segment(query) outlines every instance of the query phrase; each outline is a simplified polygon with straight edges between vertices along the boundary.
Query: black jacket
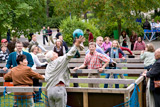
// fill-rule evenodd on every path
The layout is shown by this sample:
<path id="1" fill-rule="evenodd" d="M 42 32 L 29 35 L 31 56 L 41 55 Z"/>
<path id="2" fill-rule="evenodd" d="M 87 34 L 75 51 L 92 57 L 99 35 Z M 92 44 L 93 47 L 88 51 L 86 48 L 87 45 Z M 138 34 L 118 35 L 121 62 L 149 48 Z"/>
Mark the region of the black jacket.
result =
<path id="1" fill-rule="evenodd" d="M 150 71 L 147 72 L 146 76 L 150 78 L 150 89 L 151 91 L 155 91 L 154 82 L 154 80 L 160 80 L 160 59 L 158 59 L 153 65 Z M 156 90 L 160 90 L 160 88 L 156 88 Z"/>
<path id="2" fill-rule="evenodd" d="M 147 21 L 143 23 L 143 29 L 148 29 L 149 31 L 151 27 L 149 22 Z"/>

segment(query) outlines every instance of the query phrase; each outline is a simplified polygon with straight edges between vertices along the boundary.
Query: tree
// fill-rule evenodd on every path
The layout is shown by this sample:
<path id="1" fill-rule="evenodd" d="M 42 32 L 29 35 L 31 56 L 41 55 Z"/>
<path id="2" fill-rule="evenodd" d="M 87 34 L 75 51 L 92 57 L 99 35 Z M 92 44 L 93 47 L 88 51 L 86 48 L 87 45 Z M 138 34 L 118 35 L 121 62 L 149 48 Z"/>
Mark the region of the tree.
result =
<path id="1" fill-rule="evenodd" d="M 4 36 L 8 30 L 8 29 L 12 29 L 10 30 L 15 32 L 11 32 L 13 36 L 19 36 L 23 34 L 23 35 L 27 36 L 30 32 L 34 32 L 39 31 L 39 30 L 42 26 L 44 23 L 46 19 L 45 8 L 46 4 L 46 0 L 1 0 L 0 3 L 0 23 L 0 40 L 3 34 Z"/>

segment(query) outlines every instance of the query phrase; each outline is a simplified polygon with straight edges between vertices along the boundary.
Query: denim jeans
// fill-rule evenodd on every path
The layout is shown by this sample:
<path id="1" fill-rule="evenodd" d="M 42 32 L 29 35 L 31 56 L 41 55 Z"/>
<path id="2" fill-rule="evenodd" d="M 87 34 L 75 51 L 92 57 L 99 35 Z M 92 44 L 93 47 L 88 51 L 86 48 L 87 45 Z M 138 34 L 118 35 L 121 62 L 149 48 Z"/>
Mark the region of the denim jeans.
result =
<path id="1" fill-rule="evenodd" d="M 146 35 L 146 36 L 144 34 L 144 41 L 146 38 L 147 35 L 148 40 L 149 38 L 150 40 L 149 36 L 149 33 L 145 33 Z M 144 29 L 144 32 L 145 32 L 149 29 Z"/>
<path id="2" fill-rule="evenodd" d="M 143 68 L 148 70 L 147 71 L 151 70 L 149 69 L 152 68 L 152 65 L 150 65 Z"/>
<path id="3" fill-rule="evenodd" d="M 118 78 L 118 74 L 113 74 L 114 79 L 115 78 Z M 110 74 L 106 74 L 106 77 L 104 78 L 109 78 L 110 76 Z M 104 88 L 108 88 L 108 84 L 104 84 Z M 119 84 L 115 84 L 115 88 L 119 88 Z M 116 67 L 112 68 L 109 69 L 116 69 Z"/>

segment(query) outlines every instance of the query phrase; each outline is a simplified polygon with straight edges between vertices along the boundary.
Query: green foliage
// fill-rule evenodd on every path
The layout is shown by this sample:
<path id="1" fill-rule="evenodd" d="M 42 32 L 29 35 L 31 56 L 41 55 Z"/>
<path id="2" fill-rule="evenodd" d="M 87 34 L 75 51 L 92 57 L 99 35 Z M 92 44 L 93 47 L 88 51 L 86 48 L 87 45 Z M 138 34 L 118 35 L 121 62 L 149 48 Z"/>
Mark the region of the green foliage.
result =
<path id="1" fill-rule="evenodd" d="M 52 18 L 48 18 L 46 25 L 46 26 L 50 26 L 52 28 L 59 28 L 60 24 L 60 23 L 64 18 L 65 17 L 57 16 L 53 16 Z"/>
<path id="2" fill-rule="evenodd" d="M 39 30 L 42 26 L 43 24 L 46 20 L 45 10 L 45 6 L 46 0 L 11 0 L 1 0 L 0 3 L 1 6 L 0 7 L 0 27 L 1 27 L 0 32 L 0 38 L 1 36 L 1 35 L 5 35 L 8 30 L 8 29 L 12 29 L 10 30 L 15 32 L 11 32 L 12 34 L 12 36 L 16 36 L 18 37 L 23 34 L 25 36 L 29 36 L 27 35 L 31 32 L 35 32 Z"/>
<path id="3" fill-rule="evenodd" d="M 157 16 L 154 18 L 155 20 L 156 23 L 158 19 L 160 22 L 160 16 Z"/>
<path id="4" fill-rule="evenodd" d="M 70 17 L 69 17 L 67 18 L 61 22 L 60 28 L 62 31 L 63 36 L 65 41 L 66 41 L 68 45 L 72 45 L 73 43 L 73 35 L 72 35 L 74 30 L 78 29 L 82 29 L 83 30 L 85 34 L 84 35 L 86 39 L 85 43 L 84 44 L 84 45 L 88 45 L 88 34 L 85 33 L 86 29 L 90 29 L 90 30 L 92 33 L 94 37 L 95 40 L 96 38 L 96 37 L 100 36 L 100 33 L 98 29 L 93 25 L 88 22 L 83 22 L 82 19 L 77 19 L 79 18 L 73 17 L 71 20 Z"/>

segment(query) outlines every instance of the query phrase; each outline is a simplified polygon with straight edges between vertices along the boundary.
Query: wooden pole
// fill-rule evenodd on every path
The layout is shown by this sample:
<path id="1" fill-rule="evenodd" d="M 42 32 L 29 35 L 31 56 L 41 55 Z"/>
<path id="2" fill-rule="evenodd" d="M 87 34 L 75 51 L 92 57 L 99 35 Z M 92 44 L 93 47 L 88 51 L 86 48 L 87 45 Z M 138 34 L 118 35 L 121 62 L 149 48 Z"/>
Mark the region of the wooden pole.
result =
<path id="1" fill-rule="evenodd" d="M 88 93 L 87 92 L 83 92 L 83 107 L 88 107 Z"/>

